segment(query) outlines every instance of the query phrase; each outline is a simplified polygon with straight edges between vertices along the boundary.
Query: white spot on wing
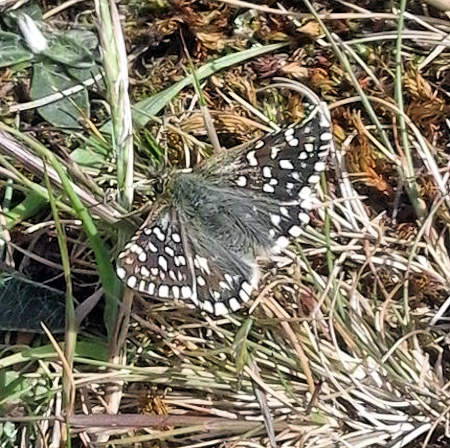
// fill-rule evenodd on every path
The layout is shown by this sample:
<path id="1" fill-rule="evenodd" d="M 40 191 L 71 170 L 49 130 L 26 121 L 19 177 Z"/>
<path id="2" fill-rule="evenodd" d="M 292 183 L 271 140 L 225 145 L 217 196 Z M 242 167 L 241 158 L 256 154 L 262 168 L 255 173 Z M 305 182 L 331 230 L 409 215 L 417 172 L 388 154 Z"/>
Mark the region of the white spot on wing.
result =
<path id="1" fill-rule="evenodd" d="M 276 146 L 273 146 L 271 149 L 271 159 L 273 159 L 273 160 L 277 158 L 278 153 L 280 152 L 281 148 Z"/>
<path id="2" fill-rule="evenodd" d="M 147 292 L 149 295 L 153 295 L 155 290 L 155 284 L 153 282 L 149 282 L 147 290 Z"/>
<path id="3" fill-rule="evenodd" d="M 168 267 L 166 258 L 164 256 L 160 255 L 158 258 L 158 263 L 161 268 L 166 272 Z"/>
<path id="4" fill-rule="evenodd" d="M 274 190 L 273 186 L 267 183 L 263 185 L 263 191 L 269 193 L 274 193 L 275 190 Z"/>
<path id="5" fill-rule="evenodd" d="M 289 234 L 294 237 L 298 237 L 302 232 L 301 228 L 299 226 L 295 225 L 289 229 Z"/>
<path id="6" fill-rule="evenodd" d="M 280 160 L 279 163 L 280 168 L 284 169 L 288 169 L 290 170 L 294 169 L 294 167 L 290 160 Z"/>
<path id="7" fill-rule="evenodd" d="M 158 226 L 155 226 L 153 229 L 153 233 L 154 233 L 158 240 L 163 241 L 165 240 L 165 236 L 164 234 Z"/>
<path id="8" fill-rule="evenodd" d="M 308 182 L 311 184 L 315 184 L 319 182 L 320 178 L 320 176 L 313 174 L 315 175 L 311 175 L 308 179 Z"/>
<path id="9" fill-rule="evenodd" d="M 247 281 L 243 281 L 241 285 L 241 288 L 245 291 L 246 291 L 248 295 L 250 295 L 252 291 L 252 287 Z"/>
<path id="10" fill-rule="evenodd" d="M 208 274 L 210 274 L 210 271 L 207 259 L 198 255 L 197 254 L 194 260 L 195 261 L 197 261 L 199 268 L 203 270 L 202 271 Z"/>
<path id="11" fill-rule="evenodd" d="M 125 269 L 121 267 L 117 267 L 116 271 L 117 275 L 120 279 L 124 279 L 126 275 L 126 271 Z"/>
<path id="12" fill-rule="evenodd" d="M 248 294 L 242 289 L 239 292 L 239 296 L 243 302 L 247 302 L 249 299 L 250 298 Z"/>
<path id="13" fill-rule="evenodd" d="M 247 178 L 244 176 L 239 176 L 239 177 L 236 182 L 237 185 L 241 187 L 245 187 L 247 184 Z"/>
<path id="14" fill-rule="evenodd" d="M 225 303 L 219 302 L 218 302 L 214 304 L 214 313 L 217 317 L 218 316 L 224 315 L 228 313 L 228 310 L 224 304 Z"/>
<path id="15" fill-rule="evenodd" d="M 205 279 L 201 276 L 197 276 L 196 280 L 197 280 L 198 285 L 203 286 L 207 285 L 206 284 Z"/>
<path id="16" fill-rule="evenodd" d="M 203 309 L 208 312 L 212 314 L 214 313 L 214 311 L 212 303 L 209 301 L 204 301 L 202 304 L 202 309 Z"/>
<path id="17" fill-rule="evenodd" d="M 183 286 L 181 289 L 181 296 L 186 299 L 191 298 L 192 292 L 191 288 L 188 286 Z"/>
<path id="18" fill-rule="evenodd" d="M 133 276 L 128 277 L 127 282 L 127 286 L 131 288 L 133 288 L 135 287 L 137 283 L 137 279 L 136 277 L 132 275 Z"/>
<path id="19" fill-rule="evenodd" d="M 310 187 L 306 186 L 304 186 L 300 191 L 298 196 L 299 196 L 300 199 L 309 199 L 312 195 L 312 191 Z"/>
<path id="20" fill-rule="evenodd" d="M 275 214 L 271 214 L 270 217 L 271 221 L 275 226 L 279 226 L 279 225 L 281 221 L 281 217 L 280 216 Z"/>
<path id="21" fill-rule="evenodd" d="M 270 178 L 272 177 L 272 171 L 271 167 L 267 166 L 264 166 L 262 171 L 263 177 Z"/>
<path id="22" fill-rule="evenodd" d="M 332 139 L 332 136 L 330 132 L 325 132 L 320 135 L 320 140 L 323 141 L 328 141 Z"/>
<path id="23" fill-rule="evenodd" d="M 132 244 L 129 249 L 130 252 L 135 253 L 139 253 L 143 251 L 141 247 L 140 246 L 136 244 Z"/>
<path id="24" fill-rule="evenodd" d="M 164 250 L 169 256 L 173 257 L 174 255 L 174 251 L 171 247 L 167 246 L 165 246 Z"/>
<path id="25" fill-rule="evenodd" d="M 273 251 L 278 252 L 285 248 L 289 245 L 289 240 L 284 236 L 280 236 L 276 241 L 274 248 L 273 246 Z"/>
<path id="26" fill-rule="evenodd" d="M 304 224 L 306 225 L 310 222 L 310 218 L 308 214 L 301 212 L 298 215 L 299 221 Z"/>
<path id="27" fill-rule="evenodd" d="M 326 166 L 324 162 L 323 162 L 320 161 L 315 163 L 314 168 L 315 171 L 320 172 L 324 171 Z"/>
<path id="28" fill-rule="evenodd" d="M 313 204 L 310 198 L 309 198 L 300 202 L 300 206 L 305 210 L 312 210 L 313 206 Z"/>
<path id="29" fill-rule="evenodd" d="M 169 287 L 166 285 L 161 285 L 159 288 L 158 293 L 159 297 L 164 298 L 168 298 L 169 296 Z"/>
<path id="30" fill-rule="evenodd" d="M 230 307 L 232 311 L 237 311 L 241 306 L 239 302 L 236 298 L 232 297 L 234 298 L 229 299 L 229 307 Z"/>
<path id="31" fill-rule="evenodd" d="M 257 166 L 258 164 L 258 162 L 255 156 L 255 151 L 253 150 L 247 153 L 247 159 L 251 167 L 252 166 Z"/>
<path id="32" fill-rule="evenodd" d="M 289 218 L 290 217 L 288 209 L 285 207 L 281 206 L 279 209 L 281 214 L 284 216 Z"/>

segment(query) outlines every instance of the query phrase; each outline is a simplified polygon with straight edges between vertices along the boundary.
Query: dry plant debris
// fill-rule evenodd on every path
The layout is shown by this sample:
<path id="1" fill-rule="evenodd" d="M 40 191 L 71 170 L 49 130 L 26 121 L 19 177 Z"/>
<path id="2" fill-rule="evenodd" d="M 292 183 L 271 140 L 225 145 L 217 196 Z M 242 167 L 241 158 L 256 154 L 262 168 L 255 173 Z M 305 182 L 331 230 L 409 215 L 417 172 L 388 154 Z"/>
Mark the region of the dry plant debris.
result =
<path id="1" fill-rule="evenodd" d="M 25 290 L 22 280 L 66 294 L 66 331 L 56 328 L 32 334 L 19 305 L 13 322 L 0 333 L 0 447 L 43 447 L 70 446 L 200 447 L 339 447 L 442 448 L 449 445 L 449 307 L 450 303 L 449 166 L 449 17 L 443 1 L 349 2 L 338 0 L 261 2 L 189 0 L 118 1 L 116 14 L 112 2 L 23 2 L 8 0 L 0 3 L 0 141 L 2 293 Z M 322 184 L 323 207 L 314 211 L 308 231 L 268 268 L 250 310 L 216 319 L 200 314 L 186 304 L 136 298 L 118 291 L 108 269 L 130 232 L 141 222 L 154 195 L 153 183 L 162 165 L 182 167 L 196 163 L 214 152 L 204 121 L 206 107 L 223 148 L 247 143 L 280 124 L 300 121 L 304 117 L 303 100 L 294 88 L 296 80 L 306 84 L 327 102 L 332 114 L 336 147 Z M 132 179 L 120 171 L 127 163 L 126 123 L 130 124 L 133 104 L 134 173 Z M 188 82 L 178 89 L 195 66 L 201 94 Z M 132 214 L 126 190 L 131 185 L 134 194 Z M 286 44 L 265 53 L 263 45 Z M 244 52 L 260 48 L 251 59 Z M 113 295 L 125 305 L 119 309 Z"/>

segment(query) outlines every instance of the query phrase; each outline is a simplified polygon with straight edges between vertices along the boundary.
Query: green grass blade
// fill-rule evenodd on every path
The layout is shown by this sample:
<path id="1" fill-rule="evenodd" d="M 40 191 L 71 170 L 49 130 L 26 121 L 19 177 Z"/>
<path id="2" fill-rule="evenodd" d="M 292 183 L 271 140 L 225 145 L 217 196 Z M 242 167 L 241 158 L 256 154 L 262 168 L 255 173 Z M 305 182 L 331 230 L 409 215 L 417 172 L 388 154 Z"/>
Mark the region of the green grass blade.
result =
<path id="1" fill-rule="evenodd" d="M 168 103 L 172 99 L 187 86 L 194 83 L 194 76 L 191 74 L 167 89 L 147 99 L 138 102 L 133 108 L 133 119 L 135 128 L 144 127 L 148 122 L 151 116 L 160 112 Z M 210 62 L 197 69 L 196 74 L 197 79 L 200 81 L 219 71 L 249 59 L 281 48 L 287 45 L 286 43 L 277 43 L 253 48 L 225 56 Z"/>
<path id="2" fill-rule="evenodd" d="M 72 207 L 71 209 L 64 204 L 59 205 L 65 210 L 76 215 L 82 222 L 84 230 L 87 236 L 96 260 L 96 265 L 105 295 L 105 324 L 108 334 L 108 338 L 112 338 L 118 310 L 118 305 L 120 294 L 121 284 L 116 275 L 110 258 L 110 254 L 100 238 L 99 232 L 88 210 L 77 194 L 74 189 L 74 184 L 70 179 L 64 167 L 58 160 L 54 154 L 39 142 L 15 129 L 2 124 L 2 128 L 12 133 L 19 138 L 34 150 L 36 154 L 44 160 L 48 160 L 59 178 L 61 187 L 67 195 Z M 48 201 L 48 190 L 42 188 L 46 194 L 46 198 Z"/>
<path id="3" fill-rule="evenodd" d="M 74 355 L 77 339 L 77 333 L 78 327 L 76 318 L 72 284 L 70 259 L 65 232 L 60 220 L 56 202 L 53 195 L 53 189 L 49 179 L 45 163 L 44 166 L 45 183 L 49 194 L 49 201 L 55 224 L 57 239 L 63 268 L 66 288 L 65 315 L 65 344 L 64 355 L 71 372 L 73 368 Z M 66 415 L 72 415 L 75 398 L 75 389 L 73 385 L 73 377 L 69 377 L 67 371 L 63 368 L 63 387 Z"/>

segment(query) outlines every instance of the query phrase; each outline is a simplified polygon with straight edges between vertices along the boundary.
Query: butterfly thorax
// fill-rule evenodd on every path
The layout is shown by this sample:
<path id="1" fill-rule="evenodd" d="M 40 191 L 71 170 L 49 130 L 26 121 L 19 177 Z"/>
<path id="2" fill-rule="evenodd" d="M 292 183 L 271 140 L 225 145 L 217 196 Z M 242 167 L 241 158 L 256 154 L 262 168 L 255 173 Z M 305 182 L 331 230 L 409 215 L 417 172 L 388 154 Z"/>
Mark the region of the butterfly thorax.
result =
<path id="1" fill-rule="evenodd" d="M 217 184 L 217 179 L 211 180 L 206 176 L 190 173 L 179 173 L 172 184 L 171 192 L 173 201 L 182 222 L 197 234 L 197 238 L 209 249 L 214 249 L 211 245 L 219 246 L 240 256 L 254 256 L 273 244 L 266 230 L 267 217 L 276 209 L 276 205 L 262 198 L 258 200 L 250 192 L 227 185 L 226 177 L 221 184 Z"/>

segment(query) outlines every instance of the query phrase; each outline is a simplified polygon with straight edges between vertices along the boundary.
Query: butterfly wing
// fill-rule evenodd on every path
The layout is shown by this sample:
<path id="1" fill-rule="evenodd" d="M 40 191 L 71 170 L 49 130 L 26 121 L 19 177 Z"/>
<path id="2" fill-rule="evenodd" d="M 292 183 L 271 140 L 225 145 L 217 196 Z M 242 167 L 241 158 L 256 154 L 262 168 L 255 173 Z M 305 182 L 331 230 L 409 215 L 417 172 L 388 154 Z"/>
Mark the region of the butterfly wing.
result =
<path id="1" fill-rule="evenodd" d="M 267 220 L 269 234 L 273 242 L 272 251 L 277 252 L 289 244 L 289 240 L 300 235 L 303 227 L 309 223 L 309 215 L 315 199 L 315 188 L 326 166 L 325 161 L 332 145 L 331 122 L 327 111 L 316 106 L 303 124 L 290 126 L 278 132 L 269 135 L 238 155 L 230 154 L 230 159 L 226 164 L 213 160 L 207 170 L 211 172 L 220 171 L 223 178 L 225 170 L 229 184 L 252 194 L 256 197 L 263 197 L 265 201 L 277 206 L 275 211 L 271 211 Z"/>
<path id="2" fill-rule="evenodd" d="M 192 274 L 189 268 L 185 254 L 185 248 L 182 239 L 182 228 L 175 209 L 167 207 L 155 213 L 151 214 L 118 256 L 116 270 L 119 277 L 131 288 L 148 295 L 164 298 L 189 298 L 192 294 Z"/>
<path id="3" fill-rule="evenodd" d="M 168 207 L 157 213 L 151 214 L 132 239 L 118 256 L 116 270 L 119 277 L 129 287 L 149 296 L 176 299 L 189 299 L 198 307 L 218 316 L 238 309 L 249 300 L 251 291 L 256 284 L 255 267 L 243 262 L 238 265 L 228 262 L 225 268 L 223 260 L 230 257 L 225 248 L 216 245 L 215 254 L 210 253 L 201 243 L 202 237 L 198 234 L 199 228 L 190 228 L 189 224 L 183 224 L 175 207 Z"/>

